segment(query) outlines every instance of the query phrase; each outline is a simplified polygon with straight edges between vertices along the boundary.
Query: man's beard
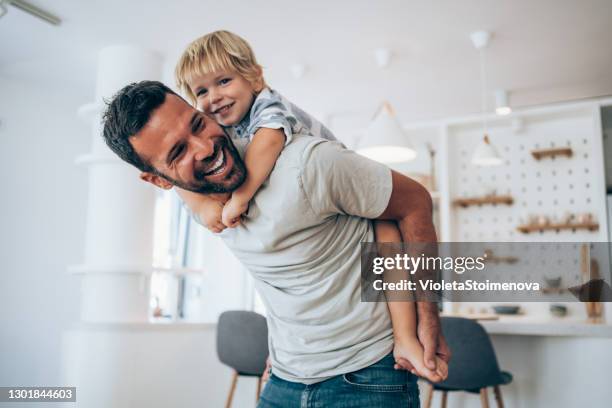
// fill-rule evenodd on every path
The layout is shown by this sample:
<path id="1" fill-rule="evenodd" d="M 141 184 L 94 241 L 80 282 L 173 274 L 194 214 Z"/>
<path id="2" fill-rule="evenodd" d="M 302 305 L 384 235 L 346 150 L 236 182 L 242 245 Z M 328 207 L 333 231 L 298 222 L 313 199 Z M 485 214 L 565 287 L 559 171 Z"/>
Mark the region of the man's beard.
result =
<path id="1" fill-rule="evenodd" d="M 237 189 L 244 181 L 247 173 L 245 165 L 233 143 L 226 137 L 220 137 L 215 140 L 214 151 L 210 158 L 206 159 L 203 167 L 208 169 L 211 161 L 215 160 L 219 151 L 223 149 L 227 153 L 231 156 L 233 164 L 229 173 L 225 178 L 224 182 L 220 183 L 210 182 L 206 180 L 206 175 L 204 171 L 196 171 L 194 175 L 195 181 L 191 184 L 184 183 L 166 176 L 161 175 L 173 184 L 183 189 L 197 193 L 203 194 L 230 193 Z"/>

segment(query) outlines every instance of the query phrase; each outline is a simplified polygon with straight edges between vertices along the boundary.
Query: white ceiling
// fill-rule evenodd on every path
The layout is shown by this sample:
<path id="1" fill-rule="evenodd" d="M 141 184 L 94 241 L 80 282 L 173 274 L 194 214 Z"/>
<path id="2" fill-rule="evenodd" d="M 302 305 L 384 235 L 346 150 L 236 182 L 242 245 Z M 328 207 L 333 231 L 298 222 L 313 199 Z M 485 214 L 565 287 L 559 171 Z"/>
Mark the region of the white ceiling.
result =
<path id="1" fill-rule="evenodd" d="M 404 121 L 425 120 L 476 112 L 480 109 L 478 56 L 469 39 L 469 33 L 480 28 L 494 31 L 494 38 L 487 52 L 490 89 L 505 88 L 511 91 L 511 104 L 521 106 L 612 94 L 612 0 L 444 0 L 378 1 L 346 0 L 333 1 L 247 0 L 243 1 L 167 0 L 123 1 L 31 0 L 35 4 L 61 17 L 64 24 L 55 28 L 13 8 L 0 21 L 0 75 L 53 83 L 94 91 L 96 52 L 106 45 L 130 43 L 157 50 L 166 57 L 168 73 L 185 45 L 194 38 L 212 30 L 223 28 L 238 32 L 251 43 L 264 67 L 268 83 L 313 113 L 369 119 L 382 99 L 391 100 Z M 372 52 L 379 47 L 390 47 L 395 54 L 390 67 L 384 70 L 377 68 Z M 291 76 L 290 65 L 304 62 L 309 68 L 304 78 L 297 80 Z"/>

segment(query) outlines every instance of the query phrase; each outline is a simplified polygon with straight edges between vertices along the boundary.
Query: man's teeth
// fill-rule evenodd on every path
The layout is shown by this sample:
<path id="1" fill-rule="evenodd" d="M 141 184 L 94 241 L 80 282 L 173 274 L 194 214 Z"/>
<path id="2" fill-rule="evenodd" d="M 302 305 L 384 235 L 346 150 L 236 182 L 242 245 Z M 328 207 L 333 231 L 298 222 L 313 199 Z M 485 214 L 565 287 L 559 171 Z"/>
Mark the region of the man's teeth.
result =
<path id="1" fill-rule="evenodd" d="M 223 170 L 224 154 L 223 150 L 220 150 L 219 156 L 217 160 L 215 162 L 212 167 L 212 170 L 207 173 L 210 175 L 214 175 L 219 173 Z"/>

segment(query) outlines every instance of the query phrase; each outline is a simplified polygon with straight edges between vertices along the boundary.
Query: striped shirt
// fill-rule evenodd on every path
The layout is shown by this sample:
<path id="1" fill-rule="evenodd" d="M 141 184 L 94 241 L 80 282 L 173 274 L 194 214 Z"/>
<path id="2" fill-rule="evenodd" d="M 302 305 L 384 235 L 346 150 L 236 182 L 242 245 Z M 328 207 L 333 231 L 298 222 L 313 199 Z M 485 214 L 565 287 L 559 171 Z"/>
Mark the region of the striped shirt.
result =
<path id="1" fill-rule="evenodd" d="M 286 144 L 290 142 L 295 134 L 299 134 L 308 135 L 334 141 L 336 140 L 331 131 L 316 119 L 293 104 L 277 92 L 269 88 L 264 88 L 258 95 L 253 103 L 249 113 L 236 125 L 224 128 L 232 139 L 247 139 L 250 141 L 255 133 L 259 128 L 282 129 L 286 137 Z"/>

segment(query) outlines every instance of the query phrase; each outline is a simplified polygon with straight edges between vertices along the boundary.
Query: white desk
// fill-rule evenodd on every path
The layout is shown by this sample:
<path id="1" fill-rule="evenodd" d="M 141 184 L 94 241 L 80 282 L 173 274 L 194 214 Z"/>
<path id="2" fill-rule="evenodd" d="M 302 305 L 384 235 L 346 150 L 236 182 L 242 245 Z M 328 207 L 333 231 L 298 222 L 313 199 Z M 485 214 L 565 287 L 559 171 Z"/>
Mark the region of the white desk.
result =
<path id="1" fill-rule="evenodd" d="M 595 323 L 589 323 L 583 320 L 567 318 L 552 318 L 546 319 L 523 316 L 500 316 L 499 320 L 484 320 L 479 322 L 486 330 L 489 333 L 493 335 L 522 335 L 545 336 L 562 336 L 585 337 L 607 337 L 612 338 L 612 325 L 608 323 L 599 324 Z"/>

